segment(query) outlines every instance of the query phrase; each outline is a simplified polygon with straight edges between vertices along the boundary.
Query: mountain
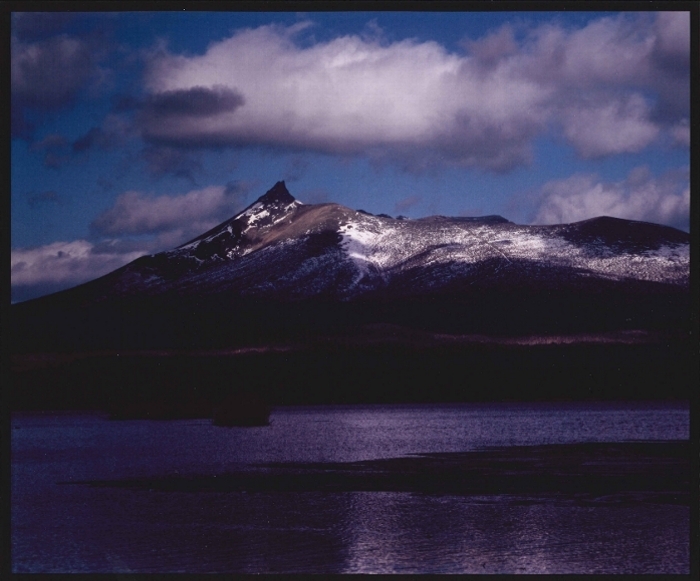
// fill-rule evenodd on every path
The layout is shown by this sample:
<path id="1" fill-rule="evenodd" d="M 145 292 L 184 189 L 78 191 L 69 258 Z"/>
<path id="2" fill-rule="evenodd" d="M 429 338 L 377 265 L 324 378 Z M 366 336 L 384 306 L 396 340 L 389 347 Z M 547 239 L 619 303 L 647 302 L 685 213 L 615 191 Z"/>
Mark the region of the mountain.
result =
<path id="1" fill-rule="evenodd" d="M 686 287 L 689 281 L 689 234 L 668 227 L 604 217 L 568 225 L 548 226 L 519 226 L 495 215 L 482 218 L 449 218 L 438 216 L 415 220 L 399 220 L 352 210 L 336 204 L 304 205 L 290 195 L 283 182 L 278 182 L 271 190 L 238 215 L 176 249 L 141 258 L 102 280 L 104 296 L 176 294 L 200 296 L 223 293 L 235 296 L 287 300 L 321 297 L 342 301 L 386 297 L 430 295 L 476 285 L 484 288 L 520 285 L 556 288 L 590 286 L 592 281 L 647 282 Z"/>
<path id="2" fill-rule="evenodd" d="M 504 334 L 509 335 L 683 329 L 690 323 L 689 234 L 669 227 L 605 216 L 571 224 L 544 226 L 517 225 L 499 216 L 460 218 L 435 216 L 419 219 L 394 218 L 357 211 L 332 203 L 308 205 L 297 201 L 280 182 L 238 215 L 177 248 L 141 258 L 97 280 L 55 294 L 11 306 L 11 321 L 15 346 L 18 350 L 76 348 L 212 347 L 349 330 L 364 325 L 381 323 L 435 332 Z"/>

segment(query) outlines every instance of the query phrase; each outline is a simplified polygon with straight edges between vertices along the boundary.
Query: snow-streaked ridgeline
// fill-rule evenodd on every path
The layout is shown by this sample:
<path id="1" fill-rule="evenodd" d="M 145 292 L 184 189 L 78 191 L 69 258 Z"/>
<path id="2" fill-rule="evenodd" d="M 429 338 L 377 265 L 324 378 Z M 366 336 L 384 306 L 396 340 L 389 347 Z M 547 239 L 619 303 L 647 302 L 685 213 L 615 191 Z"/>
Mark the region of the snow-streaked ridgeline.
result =
<path id="1" fill-rule="evenodd" d="M 343 301 L 389 295 L 423 295 L 463 286 L 544 285 L 548 288 L 577 287 L 596 279 L 621 282 L 642 281 L 685 287 L 689 285 L 689 234 L 672 228 L 648 223 L 602 217 L 571 224 L 547 226 L 527 226 L 515 224 L 497 215 L 478 218 L 451 218 L 436 216 L 413 220 L 373 215 L 331 203 L 311 205 L 302 204 L 290 195 L 283 182 L 278 182 L 271 190 L 235 217 L 176 249 L 141 258 L 106 277 L 113 292 L 119 295 L 142 294 L 155 295 L 172 291 L 181 294 L 209 294 L 223 292 L 265 298 L 288 299 L 312 298 L 321 295 Z"/>

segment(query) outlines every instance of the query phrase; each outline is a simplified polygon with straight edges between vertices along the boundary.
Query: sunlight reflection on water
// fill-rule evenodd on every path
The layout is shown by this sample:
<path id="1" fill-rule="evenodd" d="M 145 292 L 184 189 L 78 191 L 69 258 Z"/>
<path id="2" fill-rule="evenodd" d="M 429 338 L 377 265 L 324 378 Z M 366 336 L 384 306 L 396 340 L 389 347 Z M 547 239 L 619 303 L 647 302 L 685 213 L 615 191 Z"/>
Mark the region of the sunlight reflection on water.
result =
<path id="1" fill-rule="evenodd" d="M 360 406 L 277 409 L 270 428 L 220 429 L 203 420 L 110 422 L 98 414 L 14 414 L 12 422 L 12 564 L 14 572 L 220 572 L 243 573 L 281 572 L 336 573 L 689 573 L 689 507 L 684 505 L 625 503 L 587 507 L 569 499 L 517 497 L 500 494 L 460 496 L 400 492 L 240 491 L 187 493 L 56 484 L 80 480 L 195 474 L 217 475 L 267 462 L 348 462 L 432 452 L 458 452 L 480 447 L 596 441 L 673 440 L 689 438 L 689 410 L 686 404 L 490 404 L 447 406 Z"/>

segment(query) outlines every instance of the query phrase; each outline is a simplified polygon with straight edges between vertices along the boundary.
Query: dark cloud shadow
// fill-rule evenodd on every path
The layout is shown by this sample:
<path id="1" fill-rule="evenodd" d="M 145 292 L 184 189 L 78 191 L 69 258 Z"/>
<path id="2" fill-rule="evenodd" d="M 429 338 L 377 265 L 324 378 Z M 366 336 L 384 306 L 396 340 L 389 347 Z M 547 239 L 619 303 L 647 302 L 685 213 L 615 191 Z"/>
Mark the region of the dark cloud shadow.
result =
<path id="1" fill-rule="evenodd" d="M 198 86 L 189 89 L 181 90 L 167 91 L 151 97 L 146 101 L 144 111 L 147 116 L 154 118 L 185 116 L 206 117 L 216 115 L 223 112 L 231 112 L 243 105 L 245 101 L 240 93 L 224 86 L 216 86 L 211 89 Z"/>

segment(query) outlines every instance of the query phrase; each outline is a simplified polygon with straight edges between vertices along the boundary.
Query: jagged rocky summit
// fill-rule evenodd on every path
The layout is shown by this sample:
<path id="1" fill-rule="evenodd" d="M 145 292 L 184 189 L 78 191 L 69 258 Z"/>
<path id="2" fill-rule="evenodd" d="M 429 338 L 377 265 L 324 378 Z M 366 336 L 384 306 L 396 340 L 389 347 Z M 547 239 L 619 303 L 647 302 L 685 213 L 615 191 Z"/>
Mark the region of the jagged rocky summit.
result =
<path id="1" fill-rule="evenodd" d="M 195 333 L 254 334 L 264 328 L 273 334 L 295 327 L 322 327 L 332 320 L 392 323 L 463 332 L 540 333 L 562 328 L 577 331 L 599 328 L 641 328 L 685 325 L 689 308 L 689 234 L 670 227 L 603 216 L 571 224 L 532 226 L 515 224 L 499 216 L 472 218 L 434 216 L 418 219 L 393 218 L 354 210 L 334 203 L 302 204 L 289 193 L 283 181 L 233 218 L 177 248 L 141 258 L 101 278 L 72 289 L 14 306 L 16 326 L 28 341 L 32 332 L 44 333 L 43 325 L 82 324 L 84 328 L 107 324 L 130 325 L 134 336 L 156 332 L 146 327 L 176 330 L 192 342 Z M 250 310 L 251 304 L 259 305 L 257 313 Z M 109 336 L 103 328 L 98 335 Z"/>

